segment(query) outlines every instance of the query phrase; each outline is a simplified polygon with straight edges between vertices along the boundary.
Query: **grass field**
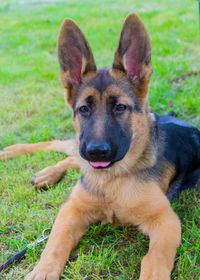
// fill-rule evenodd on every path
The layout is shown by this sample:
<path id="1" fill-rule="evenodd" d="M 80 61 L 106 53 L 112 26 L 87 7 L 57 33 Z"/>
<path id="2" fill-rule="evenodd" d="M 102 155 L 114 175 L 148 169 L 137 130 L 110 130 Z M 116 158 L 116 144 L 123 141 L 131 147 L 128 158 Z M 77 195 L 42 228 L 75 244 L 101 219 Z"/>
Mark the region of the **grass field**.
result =
<path id="1" fill-rule="evenodd" d="M 20 142 L 27 143 L 42 141 L 53 139 L 66 139 L 74 135 L 74 131 L 70 109 L 64 104 L 63 89 L 59 81 L 59 68 L 57 59 L 56 46 L 57 37 L 60 26 L 65 17 L 70 17 L 77 21 L 86 35 L 91 46 L 98 66 L 111 65 L 122 22 L 125 17 L 129 12 L 134 11 L 138 13 L 146 24 L 152 40 L 152 60 L 154 69 L 149 96 L 152 110 L 163 113 L 173 109 L 179 117 L 188 120 L 200 128 L 200 38 L 199 34 L 197 0 L 111 0 L 91 1 L 87 0 L 61 1 L 1 0 L 0 7 L 0 148 Z M 24 155 L 11 160 L 0 161 L 0 264 L 8 258 L 39 237 L 43 229 L 51 226 L 58 212 L 59 206 L 67 197 L 80 175 L 79 171 L 69 170 L 64 178 L 54 187 L 45 192 L 36 192 L 30 182 L 32 175 L 44 167 L 54 164 L 66 156 L 55 152 L 38 152 L 33 155 Z M 148 251 L 148 239 L 141 234 L 136 228 L 129 226 L 124 226 L 113 228 L 108 225 L 102 227 L 94 225 L 90 227 L 77 247 L 72 253 L 63 274 L 63 279 L 138 279 L 141 258 Z M 178 250 L 175 266 L 172 275 L 172 280 L 200 280 L 200 191 L 196 189 L 185 192 L 173 202 L 173 208 L 181 219 L 183 232 L 181 245 Z M 1 280 L 21 279 L 35 266 L 44 247 L 44 243 L 28 251 L 26 258 L 19 263 L 13 265 L 0 275 Z"/>

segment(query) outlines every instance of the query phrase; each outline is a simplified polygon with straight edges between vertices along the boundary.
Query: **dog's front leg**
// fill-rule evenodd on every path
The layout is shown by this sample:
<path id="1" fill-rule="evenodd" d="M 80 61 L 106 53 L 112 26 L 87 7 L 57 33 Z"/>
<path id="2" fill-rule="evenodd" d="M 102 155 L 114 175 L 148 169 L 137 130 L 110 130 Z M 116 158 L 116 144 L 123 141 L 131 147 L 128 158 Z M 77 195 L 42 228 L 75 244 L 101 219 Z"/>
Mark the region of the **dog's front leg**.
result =
<path id="1" fill-rule="evenodd" d="M 24 280 L 58 280 L 61 273 L 63 272 L 64 266 L 69 256 L 70 252 L 73 248 L 78 242 L 88 226 L 93 222 L 97 221 L 98 210 L 95 207 L 95 203 L 91 204 L 85 192 L 81 188 L 80 183 L 78 183 L 71 195 L 69 199 L 61 208 L 52 230 L 47 244 L 41 256 L 41 258 L 38 264 L 31 273 L 30 272 Z"/>
<path id="2" fill-rule="evenodd" d="M 181 233 L 181 229 L 180 222 L 177 216 L 173 211 L 170 206 L 164 208 L 158 213 L 154 213 L 154 215 L 150 216 L 146 222 L 141 226 L 142 230 L 149 235 L 150 239 L 150 247 L 148 252 L 142 261 L 141 272 L 139 280 L 170 280 L 171 271 L 173 267 L 176 250 L 180 243 Z"/>

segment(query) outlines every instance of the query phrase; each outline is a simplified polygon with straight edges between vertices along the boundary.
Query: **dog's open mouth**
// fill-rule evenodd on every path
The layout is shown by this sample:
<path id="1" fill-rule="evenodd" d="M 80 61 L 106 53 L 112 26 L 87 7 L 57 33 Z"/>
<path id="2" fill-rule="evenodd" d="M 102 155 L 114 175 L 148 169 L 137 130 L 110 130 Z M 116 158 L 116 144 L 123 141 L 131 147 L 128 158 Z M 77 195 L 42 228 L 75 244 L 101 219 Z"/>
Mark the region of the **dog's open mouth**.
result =
<path id="1" fill-rule="evenodd" d="M 90 165 L 95 168 L 107 168 L 111 166 L 112 164 L 112 162 L 110 161 L 101 161 L 97 162 L 89 161 Z"/>

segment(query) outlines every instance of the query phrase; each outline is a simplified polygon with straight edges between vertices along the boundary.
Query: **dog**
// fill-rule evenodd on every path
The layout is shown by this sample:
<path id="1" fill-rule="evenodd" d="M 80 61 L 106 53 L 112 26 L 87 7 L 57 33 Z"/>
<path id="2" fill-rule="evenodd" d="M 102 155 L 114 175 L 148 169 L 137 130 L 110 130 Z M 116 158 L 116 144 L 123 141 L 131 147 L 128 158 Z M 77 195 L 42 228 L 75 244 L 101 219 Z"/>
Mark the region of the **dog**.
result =
<path id="1" fill-rule="evenodd" d="M 169 280 L 177 248 L 180 244 L 181 234 L 181 227 L 179 219 L 170 206 L 170 200 L 178 195 L 183 189 L 194 187 L 200 174 L 200 132 L 189 123 L 169 115 L 161 115 L 153 113 L 150 109 L 148 103 L 148 93 L 149 83 L 152 72 L 150 39 L 145 25 L 135 13 L 131 13 L 126 18 L 122 27 L 119 40 L 112 67 L 97 70 L 92 52 L 84 35 L 75 22 L 70 19 L 65 19 L 61 27 L 58 39 L 58 54 L 61 72 L 61 81 L 65 89 L 65 99 L 73 110 L 73 118 L 77 134 L 75 139 L 63 141 L 52 141 L 33 144 L 17 144 L 6 148 L 0 154 L 1 158 L 11 157 L 28 152 L 32 153 L 38 150 L 54 150 L 67 153 L 68 157 L 54 166 L 48 167 L 34 176 L 32 183 L 38 189 L 45 186 L 55 184 L 64 174 L 68 167 L 80 168 L 83 174 L 75 186 L 69 198 L 62 206 L 54 224 L 47 244 L 36 267 L 26 276 L 25 280 L 58 280 L 71 251 L 78 242 L 90 224 L 98 222 L 117 224 L 130 224 L 138 226 L 141 231 L 150 237 L 150 247 L 141 264 L 140 280 Z"/>

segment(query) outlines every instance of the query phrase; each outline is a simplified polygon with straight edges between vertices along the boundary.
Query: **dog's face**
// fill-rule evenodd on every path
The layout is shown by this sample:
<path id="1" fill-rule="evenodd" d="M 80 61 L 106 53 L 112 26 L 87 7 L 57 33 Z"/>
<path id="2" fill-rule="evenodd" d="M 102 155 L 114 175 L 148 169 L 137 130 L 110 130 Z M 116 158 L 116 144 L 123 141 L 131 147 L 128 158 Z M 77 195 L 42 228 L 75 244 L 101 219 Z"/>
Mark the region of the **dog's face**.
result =
<path id="1" fill-rule="evenodd" d="M 149 79 L 152 71 L 150 56 L 151 47 L 149 37 L 146 28 L 138 16 L 134 14 L 130 14 L 126 19 L 122 28 L 118 46 L 115 56 L 112 68 L 97 70 L 92 53 L 87 41 L 78 26 L 71 19 L 66 19 L 61 28 L 58 41 L 58 51 L 61 70 L 61 80 L 66 90 L 66 99 L 73 109 L 74 113 L 74 121 L 76 129 L 79 135 L 79 151 L 82 158 L 88 161 L 93 168 L 108 168 L 116 162 L 121 160 L 129 150 L 131 142 L 137 133 L 139 124 L 137 117 L 145 114 Z"/>
<path id="2" fill-rule="evenodd" d="M 131 122 L 131 115 L 136 111 L 140 109 L 136 97 L 132 94 L 130 82 L 126 81 L 127 83 L 124 90 L 120 87 L 120 83 L 110 75 L 108 70 L 103 69 L 97 72 L 97 73 L 92 79 L 79 89 L 78 94 L 78 98 L 75 99 L 74 108 L 74 114 L 79 133 L 80 141 L 79 151 L 81 156 L 90 163 L 93 167 L 100 168 L 107 168 L 117 161 L 121 160 L 128 151 L 133 133 Z"/>

